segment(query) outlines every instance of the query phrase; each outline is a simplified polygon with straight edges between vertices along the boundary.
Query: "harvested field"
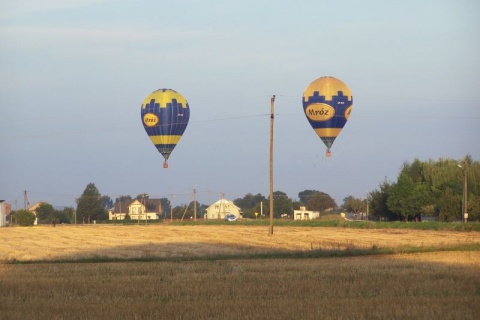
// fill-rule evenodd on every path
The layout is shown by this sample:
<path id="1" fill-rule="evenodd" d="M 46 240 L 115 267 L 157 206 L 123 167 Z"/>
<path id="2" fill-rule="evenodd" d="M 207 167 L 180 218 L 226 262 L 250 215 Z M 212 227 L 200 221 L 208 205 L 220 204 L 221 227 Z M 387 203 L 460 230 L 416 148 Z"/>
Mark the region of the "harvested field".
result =
<path id="1" fill-rule="evenodd" d="M 477 319 L 480 311 L 480 252 L 475 249 L 480 240 L 479 232 L 428 231 L 403 229 L 399 230 L 292 227 L 276 227 L 274 235 L 269 237 L 267 227 L 226 225 L 208 226 L 199 225 L 191 226 L 157 225 L 151 226 L 67 226 L 0 229 L 0 279 L 0 319 L 26 319 L 473 319 Z M 326 250 L 338 251 L 373 247 L 388 248 L 423 247 L 433 252 L 411 253 L 400 249 L 398 254 L 321 258 L 284 259 L 281 253 Z M 130 259 L 150 257 L 159 258 L 147 261 L 134 261 Z M 104 262 L 103 257 L 113 257 L 114 262 Z M 254 255 L 268 253 L 273 259 Z M 455 251 L 465 245 L 471 249 Z"/>
<path id="2" fill-rule="evenodd" d="M 0 260 L 34 261 L 45 260 L 71 260 L 95 258 L 133 259 L 138 258 L 178 258 L 258 254 L 318 250 L 365 249 L 374 248 L 399 248 L 408 246 L 441 248 L 451 246 L 480 243 L 480 234 L 476 232 L 463 232 L 398 229 L 364 229 L 301 227 L 276 227 L 272 236 L 268 234 L 267 227 L 259 226 L 215 225 L 211 226 L 203 225 L 182 226 L 168 225 L 132 226 L 112 225 L 83 225 L 77 226 L 61 225 L 56 227 L 42 226 L 23 228 L 4 228 L 0 230 Z"/>

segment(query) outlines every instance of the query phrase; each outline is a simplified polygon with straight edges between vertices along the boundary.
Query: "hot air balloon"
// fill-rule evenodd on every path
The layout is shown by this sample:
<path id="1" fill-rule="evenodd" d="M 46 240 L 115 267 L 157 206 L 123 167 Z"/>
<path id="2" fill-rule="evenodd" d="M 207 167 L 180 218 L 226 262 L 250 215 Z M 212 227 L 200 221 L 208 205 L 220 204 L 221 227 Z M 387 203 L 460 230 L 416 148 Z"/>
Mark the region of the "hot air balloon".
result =
<path id="1" fill-rule="evenodd" d="M 327 147 L 326 156 L 330 157 L 331 153 L 330 148 L 349 118 L 352 107 L 353 100 L 351 92 L 347 85 L 341 81 L 333 77 L 321 77 L 310 83 L 303 93 L 303 108 L 306 116 L 311 126 Z"/>
<path id="2" fill-rule="evenodd" d="M 165 158 L 163 168 L 168 168 L 168 160 L 173 150 L 181 138 L 188 124 L 190 113 L 188 102 L 181 94 L 171 89 L 160 89 L 151 93 L 145 98 L 141 107 L 141 118 L 145 129 L 150 139 L 157 149 Z"/>

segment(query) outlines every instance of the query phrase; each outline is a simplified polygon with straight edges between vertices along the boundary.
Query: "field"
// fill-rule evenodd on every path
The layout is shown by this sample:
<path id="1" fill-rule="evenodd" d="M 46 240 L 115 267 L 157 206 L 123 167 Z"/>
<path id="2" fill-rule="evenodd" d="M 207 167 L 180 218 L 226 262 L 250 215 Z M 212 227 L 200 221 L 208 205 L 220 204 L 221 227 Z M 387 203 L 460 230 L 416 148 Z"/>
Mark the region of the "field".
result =
<path id="1" fill-rule="evenodd" d="M 286 319 L 476 319 L 480 310 L 480 233 L 476 231 L 467 232 L 400 229 L 365 229 L 285 226 L 275 228 L 274 235 L 268 235 L 268 226 L 216 225 L 114 225 L 13 227 L 0 229 L 0 319 Z"/>

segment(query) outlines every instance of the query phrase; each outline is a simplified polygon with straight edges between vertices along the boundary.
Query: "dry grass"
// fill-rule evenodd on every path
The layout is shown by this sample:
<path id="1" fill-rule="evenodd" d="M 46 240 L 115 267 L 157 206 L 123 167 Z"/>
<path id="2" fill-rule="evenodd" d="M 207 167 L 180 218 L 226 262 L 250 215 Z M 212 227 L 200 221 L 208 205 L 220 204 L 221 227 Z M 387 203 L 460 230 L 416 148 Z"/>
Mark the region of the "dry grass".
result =
<path id="1" fill-rule="evenodd" d="M 275 259 L 168 261 L 96 263 L 56 263 L 0 264 L 0 319 L 6 319 L 472 319 L 476 319 L 480 310 L 480 255 L 478 251 L 462 251 L 319 259 Z M 350 247 L 378 247 L 393 248 L 411 245 L 443 248 L 449 246 L 480 243 L 479 233 L 395 230 L 370 230 L 323 228 L 277 227 L 273 236 L 268 236 L 266 227 L 218 226 L 163 226 L 68 226 L 0 229 L 0 260 L 58 260 L 94 257 L 100 255 L 129 258 L 147 255 L 158 257 L 197 257 L 221 254 L 227 255 Z"/>
<path id="2" fill-rule="evenodd" d="M 276 227 L 273 236 L 268 235 L 268 227 L 258 226 L 219 225 L 213 226 L 198 225 L 186 226 L 161 225 L 143 226 L 112 226 L 104 225 L 72 226 L 65 225 L 54 227 L 48 226 L 21 228 L 0 228 L 0 260 L 34 261 L 43 260 L 69 260 L 105 257 L 122 259 L 152 257 L 165 258 L 206 257 L 204 256 L 259 254 L 264 253 L 338 249 L 347 248 L 395 248 L 408 246 L 423 247 L 444 247 L 468 244 L 480 244 L 480 234 L 476 232 L 439 231 L 398 229 L 357 229 L 306 227 Z"/>

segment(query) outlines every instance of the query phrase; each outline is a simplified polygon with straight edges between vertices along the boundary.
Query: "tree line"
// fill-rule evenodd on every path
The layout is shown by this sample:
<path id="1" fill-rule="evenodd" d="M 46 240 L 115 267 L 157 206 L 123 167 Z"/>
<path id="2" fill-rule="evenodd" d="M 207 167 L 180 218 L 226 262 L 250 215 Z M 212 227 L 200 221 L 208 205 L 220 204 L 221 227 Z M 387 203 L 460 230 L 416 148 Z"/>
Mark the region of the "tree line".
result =
<path id="1" fill-rule="evenodd" d="M 369 193 L 370 212 L 376 219 L 397 220 L 407 220 L 421 215 L 434 217 L 443 222 L 462 220 L 462 204 L 464 185 L 463 172 L 466 176 L 467 186 L 467 204 L 468 220 L 480 220 L 480 163 L 472 159 L 468 154 L 463 160 L 444 159 L 423 161 L 416 159 L 411 163 L 404 163 L 395 182 L 384 181 L 380 183 L 379 188 Z"/>
<path id="2" fill-rule="evenodd" d="M 465 173 L 467 184 L 467 210 L 469 220 L 480 220 L 480 163 L 474 160 L 468 155 L 462 160 L 445 159 L 422 161 L 415 159 L 412 163 L 404 162 L 396 181 L 392 182 L 385 180 L 380 183 L 378 189 L 371 191 L 365 199 L 348 196 L 343 199 L 343 203 L 339 207 L 329 194 L 318 190 L 304 190 L 298 193 L 298 199 L 290 199 L 285 192 L 277 191 L 273 192 L 274 218 L 291 217 L 294 210 L 304 206 L 309 210 L 323 212 L 337 212 L 344 211 L 356 214 L 368 212 L 372 219 L 392 221 L 420 219 L 424 216 L 434 217 L 440 221 L 457 221 L 462 219 L 463 172 Z M 90 223 L 97 221 L 108 220 L 108 210 L 114 207 L 115 202 L 148 199 L 148 194 L 140 194 L 133 198 L 129 195 L 116 197 L 115 201 L 106 195 L 101 195 L 95 184 L 89 183 L 82 194 L 77 200 L 77 209 L 67 208 L 55 210 L 51 204 L 42 203 L 36 211 L 38 223 Z M 244 218 L 254 218 L 263 215 L 269 215 L 269 198 L 261 194 L 248 193 L 243 197 L 232 200 L 240 208 Z M 202 218 L 209 205 L 192 202 L 172 207 L 169 198 L 161 198 L 162 212 L 158 218 L 169 219 L 171 214 L 174 219 L 190 219 L 194 214 L 194 206 L 196 205 L 197 218 Z M 25 210 L 19 210 L 11 216 L 22 223 L 33 224 L 34 215 Z"/>

